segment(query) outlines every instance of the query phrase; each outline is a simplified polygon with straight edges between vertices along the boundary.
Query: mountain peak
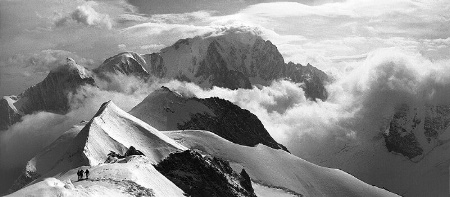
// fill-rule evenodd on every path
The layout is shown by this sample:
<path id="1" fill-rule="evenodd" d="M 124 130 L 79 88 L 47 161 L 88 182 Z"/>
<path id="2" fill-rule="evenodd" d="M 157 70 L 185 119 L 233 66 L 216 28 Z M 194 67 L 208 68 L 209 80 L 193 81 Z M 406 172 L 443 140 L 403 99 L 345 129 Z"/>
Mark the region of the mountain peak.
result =
<path id="1" fill-rule="evenodd" d="M 160 130 L 206 130 L 215 133 L 220 136 L 235 143 L 250 146 L 254 146 L 260 143 L 276 149 L 280 149 L 287 150 L 284 146 L 276 142 L 270 135 L 256 116 L 247 110 L 241 108 L 226 100 L 214 97 L 212 98 L 201 99 L 193 97 L 185 97 L 163 86 L 162 88 L 148 95 L 142 102 L 132 109 L 129 113 Z"/>
<path id="2" fill-rule="evenodd" d="M 66 59 L 66 63 L 64 64 L 62 64 L 55 68 L 51 70 L 48 76 L 46 77 L 51 77 L 54 75 L 69 75 L 81 78 L 82 79 L 92 77 L 92 74 L 86 68 L 82 66 L 77 64 L 73 58 L 67 57 Z"/>
<path id="3" fill-rule="evenodd" d="M 214 86 L 232 89 L 245 88 L 249 89 L 254 85 L 258 85 L 269 86 L 274 80 L 287 79 L 297 83 L 302 83 L 307 97 L 313 100 L 318 99 L 325 100 L 327 96 L 325 85 L 328 79 L 327 75 L 318 69 L 310 65 L 303 69 L 297 69 L 297 66 L 285 62 L 283 57 L 275 45 L 270 40 L 265 40 L 261 37 L 261 33 L 257 28 L 229 27 L 217 31 L 200 36 L 185 39 L 181 39 L 171 46 L 161 49 L 160 53 L 155 53 L 143 56 L 146 61 L 146 67 L 150 74 L 162 78 L 176 79 L 182 81 L 192 82 L 203 88 L 211 88 Z"/>
<path id="4" fill-rule="evenodd" d="M 118 107 L 111 101 L 113 100 L 109 100 L 109 101 L 103 103 L 99 109 L 94 116 L 94 118 L 99 116 L 105 112 L 107 108 L 112 108 L 114 109 Z"/>
<path id="5" fill-rule="evenodd" d="M 123 52 L 116 55 L 105 60 L 98 68 L 94 69 L 94 72 L 98 74 L 103 77 L 109 73 L 115 74 L 118 73 L 128 75 L 132 75 L 145 78 L 149 76 L 149 74 L 145 67 L 147 64 L 145 60 L 138 54 L 134 52 Z"/>

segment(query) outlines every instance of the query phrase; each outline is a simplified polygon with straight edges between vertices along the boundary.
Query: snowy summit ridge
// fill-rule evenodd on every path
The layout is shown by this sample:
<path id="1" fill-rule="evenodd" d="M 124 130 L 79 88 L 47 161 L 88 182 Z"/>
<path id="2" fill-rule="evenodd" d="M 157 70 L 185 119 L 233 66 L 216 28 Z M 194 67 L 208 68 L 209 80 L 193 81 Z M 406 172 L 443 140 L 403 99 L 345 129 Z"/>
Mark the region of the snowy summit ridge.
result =
<path id="1" fill-rule="evenodd" d="M 310 65 L 305 66 L 289 62 L 285 63 L 284 59 L 276 47 L 270 41 L 262 39 L 254 29 L 227 28 L 223 30 L 192 38 L 180 39 L 171 46 L 162 49 L 157 53 L 140 55 L 130 52 L 121 53 L 106 60 L 97 70 L 130 75 L 145 76 L 150 75 L 162 78 L 175 79 L 192 82 L 204 88 L 211 88 L 215 86 L 232 89 L 243 88 L 250 88 L 254 85 L 270 85 L 273 80 L 287 79 L 301 84 L 308 98 L 325 100 L 328 96 L 324 86 L 329 80 L 327 75 L 320 70 Z"/>

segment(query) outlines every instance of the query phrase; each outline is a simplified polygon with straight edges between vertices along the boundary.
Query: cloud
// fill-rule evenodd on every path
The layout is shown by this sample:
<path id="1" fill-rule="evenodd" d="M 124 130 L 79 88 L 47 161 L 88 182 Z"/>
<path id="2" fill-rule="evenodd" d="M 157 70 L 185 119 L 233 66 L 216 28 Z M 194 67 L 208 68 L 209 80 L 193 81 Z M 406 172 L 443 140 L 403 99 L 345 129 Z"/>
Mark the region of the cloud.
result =
<path id="1" fill-rule="evenodd" d="M 314 15 L 319 16 L 335 17 L 339 16 L 360 17 L 377 17 L 381 15 L 392 13 L 409 13 L 419 6 L 415 1 L 403 0 L 388 0 L 376 1 L 376 2 L 368 0 L 346 0 L 348 1 L 328 3 L 313 6 L 295 2 L 284 2 L 262 3 L 250 6 L 243 10 L 244 13 L 249 13 L 256 15 L 275 17 L 298 17 Z"/>
<path id="2" fill-rule="evenodd" d="M 177 24 L 181 24 L 198 23 L 206 20 L 211 17 L 214 12 L 208 11 L 194 11 L 196 12 L 191 12 L 179 14 L 159 14 L 151 15 L 148 20 L 152 22 L 159 23 Z"/>
<path id="3" fill-rule="evenodd" d="M 50 50 L 43 50 L 39 52 L 34 54 L 24 55 L 17 55 L 9 58 L 4 62 L 1 63 L 6 67 L 15 67 L 30 68 L 32 72 L 41 73 L 47 73 L 51 70 L 58 67 L 62 64 L 66 63 L 66 58 L 69 57 L 76 60 L 77 63 L 88 67 L 92 67 L 93 61 L 85 58 L 80 57 L 76 54 L 72 52 L 68 51 L 60 50 L 54 50 L 48 49 Z"/>
<path id="4" fill-rule="evenodd" d="M 20 122 L 16 123 L 7 130 L 0 133 L 0 170 L 13 169 L 20 167 L 63 133 L 79 122 L 84 120 L 89 121 L 104 102 L 111 100 L 122 109 L 126 111 L 130 110 L 139 103 L 150 93 L 161 86 L 162 81 L 151 81 L 145 82 L 141 79 L 132 76 L 109 74 L 108 82 L 96 77 L 96 87 L 88 85 L 78 88 L 75 94 L 71 93 L 67 95 L 69 102 L 70 110 L 67 114 L 63 115 L 46 112 L 37 112 L 33 114 L 25 115 Z"/>
<path id="5" fill-rule="evenodd" d="M 108 14 L 102 14 L 98 12 L 94 9 L 94 6 L 99 5 L 95 2 L 93 1 L 89 1 L 79 6 L 72 12 L 67 16 L 59 19 L 54 23 L 57 27 L 66 25 L 70 20 L 89 26 L 94 26 L 105 27 L 109 29 L 111 29 L 113 24 L 113 21 Z"/>
<path id="6" fill-rule="evenodd" d="M 66 63 L 66 58 L 69 57 L 73 58 L 79 64 L 87 67 L 88 68 L 93 68 L 94 62 L 93 60 L 81 57 L 73 52 L 62 50 L 51 50 L 49 49 L 30 54 L 18 54 L 10 57 L 4 60 L 0 59 L 0 68 L 2 72 L 0 75 L 5 76 L 0 87 L 0 96 L 11 94 L 17 94 L 29 87 L 43 80 L 49 71 L 61 65 Z"/>
<path id="7" fill-rule="evenodd" d="M 257 115 L 271 135 L 278 141 L 286 145 L 291 152 L 305 159 L 309 159 L 314 162 L 319 162 L 320 156 L 339 149 L 346 144 L 373 146 L 373 143 L 383 144 L 381 137 L 376 141 L 372 140 L 380 136 L 389 123 L 389 119 L 393 116 L 395 108 L 400 104 L 407 103 L 413 106 L 425 106 L 429 104 L 450 104 L 450 101 L 446 100 L 450 95 L 449 60 L 433 62 L 419 54 L 392 48 L 386 48 L 373 51 L 367 54 L 365 58 L 342 63 L 347 69 L 335 75 L 335 82 L 326 86 L 330 96 L 327 101 L 312 102 L 306 99 L 303 91 L 298 84 L 285 81 L 277 81 L 266 87 L 247 89 L 231 90 L 215 87 L 210 90 L 204 90 L 193 84 L 177 82 L 172 82 L 165 85 L 188 95 L 195 95 L 202 98 L 217 96 L 228 100 Z"/>

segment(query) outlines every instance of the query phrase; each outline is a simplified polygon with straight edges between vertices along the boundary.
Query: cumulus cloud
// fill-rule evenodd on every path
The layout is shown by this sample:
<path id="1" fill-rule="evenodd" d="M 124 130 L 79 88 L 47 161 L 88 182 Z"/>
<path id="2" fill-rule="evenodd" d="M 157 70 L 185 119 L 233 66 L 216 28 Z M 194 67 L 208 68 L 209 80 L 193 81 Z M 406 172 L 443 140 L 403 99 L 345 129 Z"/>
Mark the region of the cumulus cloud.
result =
<path id="1" fill-rule="evenodd" d="M 103 14 L 98 12 L 93 8 L 97 5 L 97 3 L 93 1 L 89 1 L 79 6 L 71 13 L 69 15 L 59 19 L 55 22 L 56 27 L 66 25 L 68 22 L 72 20 L 78 23 L 80 23 L 89 26 L 94 26 L 105 27 L 109 29 L 112 28 L 113 22 L 113 21 L 108 14 Z"/>
<path id="2" fill-rule="evenodd" d="M 210 90 L 204 90 L 193 84 L 188 83 L 172 82 L 165 85 L 178 91 L 204 98 L 215 96 L 229 100 L 257 115 L 271 135 L 280 142 L 288 146 L 291 152 L 303 158 L 318 162 L 319 155 L 339 149 L 348 144 L 372 146 L 373 140 L 378 139 L 375 143 L 382 144 L 381 134 L 388 125 L 396 107 L 406 102 L 412 106 L 424 106 L 430 104 L 450 104 L 445 98 L 450 97 L 450 81 L 448 65 L 450 61 L 433 62 L 417 53 L 413 53 L 393 48 L 385 48 L 368 53 L 366 58 L 360 61 L 354 60 L 346 65 L 347 69 L 335 75 L 336 81 L 326 87 L 330 95 L 327 101 L 312 102 L 306 99 L 303 91 L 298 84 L 285 81 L 278 81 L 267 87 L 248 89 L 231 90 L 215 87 Z"/>
<path id="3" fill-rule="evenodd" d="M 85 85 L 77 89 L 76 93 L 67 95 L 69 100 L 70 110 L 67 114 L 63 115 L 46 112 L 38 112 L 24 116 L 20 122 L 15 124 L 7 130 L 0 133 L 0 170 L 13 169 L 24 166 L 23 164 L 52 142 L 63 133 L 79 122 L 85 120 L 90 120 L 100 107 L 102 103 L 112 100 L 118 106 L 125 111 L 129 111 L 146 97 L 150 93 L 161 86 L 162 81 L 142 81 L 142 79 L 130 76 L 110 74 L 106 76 L 108 80 L 107 82 L 100 78 L 96 78 L 96 86 Z"/>
<path id="4" fill-rule="evenodd" d="M 79 89 L 76 94 L 68 95 L 70 101 L 71 111 L 65 115 L 55 114 L 47 112 L 38 112 L 22 117 L 21 122 L 15 124 L 7 130 L 0 133 L 0 172 L 2 175 L 0 190 L 1 192 L 6 191 L 13 182 L 19 175 L 25 163 L 41 151 L 74 125 L 79 123 L 84 120 L 89 121 L 97 111 L 102 103 L 111 100 L 121 108 L 127 111 L 143 100 L 153 89 L 150 85 L 140 88 L 135 87 L 136 84 L 128 84 L 139 81 L 139 79 L 129 78 L 125 78 L 118 76 L 113 80 L 121 80 L 123 87 L 109 87 L 111 90 L 102 90 L 96 87 L 90 86 L 84 86 Z M 144 86 L 143 83 L 136 83 L 140 86 Z M 123 90 L 126 92 L 119 92 Z"/>

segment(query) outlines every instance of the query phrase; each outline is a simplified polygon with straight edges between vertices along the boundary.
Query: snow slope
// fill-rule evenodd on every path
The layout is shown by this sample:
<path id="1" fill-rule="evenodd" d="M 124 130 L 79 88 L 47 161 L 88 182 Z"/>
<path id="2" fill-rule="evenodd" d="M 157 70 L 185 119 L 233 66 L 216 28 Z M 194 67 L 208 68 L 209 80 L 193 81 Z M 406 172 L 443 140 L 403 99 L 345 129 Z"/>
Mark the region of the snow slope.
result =
<path id="1" fill-rule="evenodd" d="M 275 141 L 270 135 L 256 115 L 226 100 L 215 97 L 202 99 L 184 96 L 165 87 L 162 87 L 149 95 L 140 103 L 132 109 L 129 113 L 151 125 L 153 125 L 160 130 L 207 130 L 216 134 L 234 143 L 249 146 L 254 146 L 260 143 L 276 149 L 280 149 L 287 150 L 284 146 Z"/>
<path id="2" fill-rule="evenodd" d="M 358 141 L 343 141 L 334 145 L 324 144 L 313 145 L 318 149 L 313 151 L 306 150 L 301 157 L 319 165 L 334 168 L 338 168 L 357 177 L 364 182 L 384 188 L 401 195 L 415 197 L 444 197 L 449 196 L 450 156 L 450 130 L 449 125 L 450 115 L 448 106 L 425 106 L 409 104 L 402 104 L 396 107 L 391 117 L 380 117 L 374 121 L 361 123 L 362 127 L 358 129 Z"/>
<path id="3" fill-rule="evenodd" d="M 213 111 L 203 104 L 197 101 L 183 97 L 183 96 L 165 87 L 162 87 L 148 95 L 144 100 L 132 109 L 129 113 L 134 116 L 140 119 L 153 126 L 157 129 L 162 131 L 167 130 L 178 130 L 178 124 L 181 124 L 190 120 L 192 115 L 198 113 L 207 114 L 214 116 Z"/>
<path id="4" fill-rule="evenodd" d="M 39 154 L 28 162 L 22 176 L 16 181 L 15 188 L 18 189 L 31 181 L 36 179 L 40 180 L 81 166 L 94 166 L 105 162 L 107 158 L 107 154 L 111 151 L 121 154 L 125 153 L 128 147 L 133 146 L 144 153 L 147 157 L 150 163 L 154 164 L 160 161 L 171 152 L 181 150 L 186 150 L 186 148 L 147 124 L 120 109 L 113 102 L 106 102 L 100 108 L 96 115 L 80 130 L 75 129 L 67 132 L 58 139 L 43 152 Z"/>
<path id="5" fill-rule="evenodd" d="M 24 188 L 8 196 L 99 196 L 157 196 L 161 197 L 172 196 L 183 196 L 184 192 L 161 174 L 153 167 L 151 160 L 145 156 L 132 156 L 118 163 L 108 164 L 103 164 L 95 166 L 82 166 L 54 176 L 37 183 Z M 89 179 L 78 181 L 76 173 L 79 168 L 84 169 L 89 169 L 90 172 Z"/>
<path id="6" fill-rule="evenodd" d="M 285 188 L 301 194 L 305 196 L 397 196 L 397 195 L 367 184 L 340 170 L 321 167 L 306 161 L 284 151 L 272 149 L 263 145 L 259 145 L 256 147 L 247 147 L 234 144 L 214 134 L 204 131 L 178 131 L 166 132 L 167 135 L 188 147 L 198 149 L 214 156 L 222 158 L 245 168 L 252 179 L 265 184 Z"/>

